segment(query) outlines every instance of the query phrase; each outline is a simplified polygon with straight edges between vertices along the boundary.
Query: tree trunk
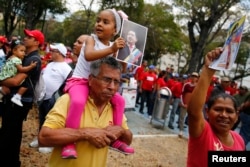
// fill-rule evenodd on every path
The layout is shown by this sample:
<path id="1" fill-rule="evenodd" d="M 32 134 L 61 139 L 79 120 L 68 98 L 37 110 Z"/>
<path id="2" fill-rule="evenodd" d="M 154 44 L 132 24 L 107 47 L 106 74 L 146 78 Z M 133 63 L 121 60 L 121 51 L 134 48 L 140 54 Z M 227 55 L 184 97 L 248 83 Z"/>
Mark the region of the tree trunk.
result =
<path id="1" fill-rule="evenodd" d="M 203 54 L 206 43 L 207 37 L 209 33 L 209 30 L 205 24 L 203 25 L 205 26 L 200 26 L 201 30 L 200 35 L 197 41 L 196 40 L 195 33 L 193 32 L 194 30 L 194 26 L 195 26 L 194 22 L 190 22 L 188 23 L 189 37 L 192 50 L 191 58 L 189 62 L 189 64 L 190 64 L 187 72 L 190 73 L 195 72 L 199 72 L 199 71 L 201 67 L 202 62 L 201 61 L 203 58 Z"/>

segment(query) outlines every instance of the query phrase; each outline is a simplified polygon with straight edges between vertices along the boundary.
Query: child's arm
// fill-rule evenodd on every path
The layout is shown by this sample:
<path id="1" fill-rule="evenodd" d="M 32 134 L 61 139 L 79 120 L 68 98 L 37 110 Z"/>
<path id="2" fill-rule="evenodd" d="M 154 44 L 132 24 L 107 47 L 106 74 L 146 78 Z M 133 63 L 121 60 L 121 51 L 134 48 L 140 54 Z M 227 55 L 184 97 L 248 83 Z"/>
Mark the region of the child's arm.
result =
<path id="1" fill-rule="evenodd" d="M 125 45 L 125 41 L 124 39 L 120 37 L 116 39 L 112 46 L 104 49 L 99 50 L 95 50 L 94 48 L 95 44 L 93 37 L 88 37 L 85 44 L 85 52 L 84 50 L 85 59 L 88 61 L 93 61 L 99 59 L 100 59 L 109 55 L 113 53 L 117 52 L 117 50 L 124 47 Z"/>
<path id="2" fill-rule="evenodd" d="M 16 64 L 17 71 L 21 73 L 25 73 L 29 71 L 35 67 L 36 67 L 37 63 L 38 62 L 30 62 L 32 63 L 28 66 L 23 66 L 20 64 Z"/>

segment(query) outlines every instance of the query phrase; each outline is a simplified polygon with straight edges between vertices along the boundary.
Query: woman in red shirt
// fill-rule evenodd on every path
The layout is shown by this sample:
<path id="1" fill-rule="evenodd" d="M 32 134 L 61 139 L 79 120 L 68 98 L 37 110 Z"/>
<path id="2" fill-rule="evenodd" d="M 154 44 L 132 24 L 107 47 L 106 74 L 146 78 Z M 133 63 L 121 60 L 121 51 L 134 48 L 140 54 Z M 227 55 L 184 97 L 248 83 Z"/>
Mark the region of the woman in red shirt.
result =
<path id="1" fill-rule="evenodd" d="M 245 145 L 243 140 L 241 136 L 236 132 L 231 130 L 238 118 L 237 103 L 235 99 L 230 95 L 223 92 L 217 94 L 217 95 L 209 97 L 207 104 L 206 114 L 208 118 L 208 122 L 204 117 L 202 112 L 206 97 L 207 91 L 215 71 L 215 70 L 208 67 L 214 59 L 218 58 L 222 51 L 220 48 L 219 48 L 207 53 L 205 59 L 205 63 L 202 69 L 200 77 L 196 86 L 193 91 L 187 108 L 188 114 L 189 135 L 187 167 L 208 167 L 208 151 L 241 151 L 245 150 Z"/>

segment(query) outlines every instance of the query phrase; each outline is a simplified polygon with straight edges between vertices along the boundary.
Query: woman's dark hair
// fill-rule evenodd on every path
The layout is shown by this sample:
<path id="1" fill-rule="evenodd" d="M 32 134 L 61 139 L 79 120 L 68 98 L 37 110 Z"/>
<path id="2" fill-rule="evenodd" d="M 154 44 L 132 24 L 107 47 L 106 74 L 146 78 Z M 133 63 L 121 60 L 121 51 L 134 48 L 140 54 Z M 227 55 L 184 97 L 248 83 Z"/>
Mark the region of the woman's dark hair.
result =
<path id="1" fill-rule="evenodd" d="M 237 110 L 237 103 L 236 99 L 232 96 L 228 94 L 224 93 L 220 93 L 216 94 L 212 96 L 208 99 L 207 106 L 208 110 L 212 107 L 217 99 L 220 98 L 226 99 L 227 98 L 231 99 L 233 101 L 234 109 Z"/>
<path id="2" fill-rule="evenodd" d="M 7 60 L 13 53 L 13 49 L 14 49 L 19 45 L 23 45 L 25 44 L 21 41 L 17 39 L 18 40 L 12 40 L 9 45 L 11 50 L 9 52 L 7 56 L 6 57 Z"/>

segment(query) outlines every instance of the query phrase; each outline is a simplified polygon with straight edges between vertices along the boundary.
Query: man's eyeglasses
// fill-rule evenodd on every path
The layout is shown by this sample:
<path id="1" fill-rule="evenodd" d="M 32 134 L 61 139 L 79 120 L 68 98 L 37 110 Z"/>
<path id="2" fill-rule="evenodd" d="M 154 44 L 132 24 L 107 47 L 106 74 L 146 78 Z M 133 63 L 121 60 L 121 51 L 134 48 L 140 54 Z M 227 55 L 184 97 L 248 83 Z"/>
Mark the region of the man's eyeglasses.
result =
<path id="1" fill-rule="evenodd" d="M 108 85 L 112 83 L 113 80 L 115 86 L 119 86 L 121 82 L 119 80 L 111 79 L 113 78 L 104 77 L 100 77 L 93 75 L 92 74 L 93 77 L 101 81 L 103 81 L 101 82 L 105 85 Z"/>
<path id="2" fill-rule="evenodd" d="M 59 53 L 59 51 L 55 49 L 51 49 L 50 52 Z"/>

